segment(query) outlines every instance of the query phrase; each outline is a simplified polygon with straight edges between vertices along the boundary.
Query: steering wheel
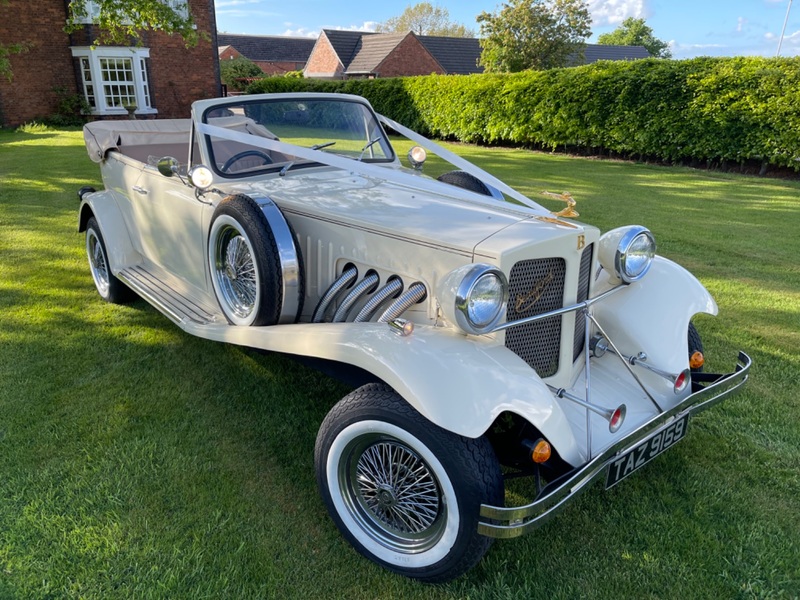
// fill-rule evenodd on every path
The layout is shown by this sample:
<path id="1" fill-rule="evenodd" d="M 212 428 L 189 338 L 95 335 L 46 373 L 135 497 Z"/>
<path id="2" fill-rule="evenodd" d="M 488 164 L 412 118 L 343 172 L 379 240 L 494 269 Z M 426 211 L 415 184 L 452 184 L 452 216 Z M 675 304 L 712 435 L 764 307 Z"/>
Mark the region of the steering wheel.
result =
<path id="1" fill-rule="evenodd" d="M 270 157 L 260 150 L 247 150 L 238 153 L 228 159 L 221 168 L 221 172 L 228 172 L 231 166 L 236 162 L 244 158 L 252 156 L 259 157 L 264 160 L 263 165 L 271 164 L 273 161 Z"/>

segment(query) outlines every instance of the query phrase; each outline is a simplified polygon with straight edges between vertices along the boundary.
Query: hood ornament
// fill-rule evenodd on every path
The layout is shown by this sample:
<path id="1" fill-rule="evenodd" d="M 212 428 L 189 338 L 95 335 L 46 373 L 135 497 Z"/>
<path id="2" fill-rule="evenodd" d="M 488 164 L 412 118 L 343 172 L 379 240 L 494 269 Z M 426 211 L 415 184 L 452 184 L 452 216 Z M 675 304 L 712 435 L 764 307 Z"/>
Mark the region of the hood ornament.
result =
<path id="1" fill-rule="evenodd" d="M 560 194 L 551 192 L 545 190 L 541 192 L 544 195 L 561 200 L 567 204 L 565 208 L 557 212 L 552 212 L 553 215 L 557 217 L 572 218 L 578 217 L 579 213 L 574 208 L 576 205 L 576 201 L 572 196 L 570 192 L 564 192 Z"/>

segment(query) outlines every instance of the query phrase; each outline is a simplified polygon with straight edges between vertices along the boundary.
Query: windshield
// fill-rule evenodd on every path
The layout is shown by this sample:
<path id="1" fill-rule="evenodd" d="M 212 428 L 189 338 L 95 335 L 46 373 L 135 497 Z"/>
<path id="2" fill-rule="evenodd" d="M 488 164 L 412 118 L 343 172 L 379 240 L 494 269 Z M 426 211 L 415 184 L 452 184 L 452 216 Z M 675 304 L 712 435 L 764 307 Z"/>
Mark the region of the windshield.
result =
<path id="1" fill-rule="evenodd" d="M 288 170 L 320 163 L 293 155 L 290 148 L 285 146 L 275 147 L 263 140 L 275 141 L 369 162 L 391 162 L 394 158 L 393 151 L 373 113 L 362 103 L 335 99 L 266 100 L 248 101 L 244 98 L 240 104 L 229 104 L 206 111 L 203 118 L 205 123 L 252 137 L 252 143 L 238 135 L 233 140 L 223 137 L 207 136 L 213 165 L 216 171 L 225 176 L 247 176 L 261 172 Z"/>

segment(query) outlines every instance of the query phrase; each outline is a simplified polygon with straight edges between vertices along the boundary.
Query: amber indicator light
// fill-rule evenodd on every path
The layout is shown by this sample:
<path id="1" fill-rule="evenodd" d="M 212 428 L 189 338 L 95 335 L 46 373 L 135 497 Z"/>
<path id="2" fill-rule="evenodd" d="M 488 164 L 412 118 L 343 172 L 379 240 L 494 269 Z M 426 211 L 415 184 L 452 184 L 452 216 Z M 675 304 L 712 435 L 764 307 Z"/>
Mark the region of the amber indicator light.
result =
<path id="1" fill-rule="evenodd" d="M 540 464 L 545 462 L 550 459 L 551 455 L 551 446 L 547 441 L 543 440 L 539 440 L 534 447 L 531 454 L 531 457 L 534 463 Z"/>
<path id="2" fill-rule="evenodd" d="M 689 365 L 691 369 L 697 369 L 701 368 L 704 364 L 704 355 L 699 351 L 695 351 L 691 356 L 689 361 Z"/>

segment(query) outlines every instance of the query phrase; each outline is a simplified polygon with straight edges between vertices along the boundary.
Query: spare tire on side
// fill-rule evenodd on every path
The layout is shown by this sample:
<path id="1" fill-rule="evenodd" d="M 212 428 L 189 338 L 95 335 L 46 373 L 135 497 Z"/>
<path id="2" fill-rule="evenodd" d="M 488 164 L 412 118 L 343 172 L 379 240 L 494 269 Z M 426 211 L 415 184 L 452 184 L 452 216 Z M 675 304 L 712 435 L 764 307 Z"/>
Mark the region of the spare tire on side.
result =
<path id="1" fill-rule="evenodd" d="M 485 183 L 475 176 L 465 171 L 455 170 L 440 175 L 437 180 L 477 193 L 488 196 L 494 196 L 491 189 Z"/>
<path id="2" fill-rule="evenodd" d="M 304 293 L 302 260 L 292 229 L 278 208 L 271 202 L 262 207 L 250 196 L 239 194 L 224 198 L 216 208 L 210 225 L 207 251 L 210 274 L 215 295 L 226 318 L 232 325 L 259 326 L 295 322 L 301 313 Z"/>

